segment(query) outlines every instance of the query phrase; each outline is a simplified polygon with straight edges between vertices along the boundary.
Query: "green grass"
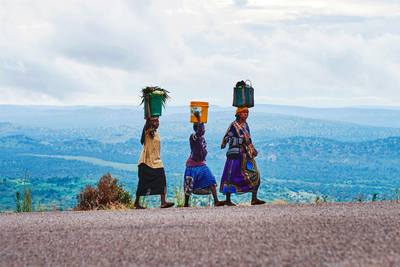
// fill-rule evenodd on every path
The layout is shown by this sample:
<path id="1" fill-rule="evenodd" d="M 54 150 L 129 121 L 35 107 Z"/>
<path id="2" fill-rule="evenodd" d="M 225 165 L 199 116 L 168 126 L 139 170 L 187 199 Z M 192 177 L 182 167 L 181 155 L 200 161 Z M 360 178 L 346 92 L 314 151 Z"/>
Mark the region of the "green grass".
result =
<path id="1" fill-rule="evenodd" d="M 13 212 L 17 210 L 17 203 L 16 192 L 19 192 L 20 198 L 20 202 L 22 203 L 24 195 L 30 194 L 32 199 L 31 205 L 33 211 L 49 211 L 56 206 L 60 209 L 66 210 L 76 205 L 76 196 L 83 187 L 87 184 L 95 184 L 96 180 L 79 179 L 69 178 L 58 179 L 36 180 L 29 180 L 25 181 L 25 179 L 19 178 L 2 177 L 0 180 L 0 210 L 3 212 Z M 24 192 L 26 188 L 27 193 Z"/>

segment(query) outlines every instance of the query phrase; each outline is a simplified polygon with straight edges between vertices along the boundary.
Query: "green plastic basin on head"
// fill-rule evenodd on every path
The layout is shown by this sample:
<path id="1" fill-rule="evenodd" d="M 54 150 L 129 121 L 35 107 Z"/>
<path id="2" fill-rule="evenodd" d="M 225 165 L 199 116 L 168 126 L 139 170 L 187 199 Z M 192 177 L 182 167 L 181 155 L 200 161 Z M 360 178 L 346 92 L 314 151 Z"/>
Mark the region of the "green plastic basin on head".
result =
<path id="1" fill-rule="evenodd" d="M 151 94 L 150 97 L 149 101 L 150 111 L 151 116 L 161 116 L 162 114 L 162 107 L 163 95 Z M 145 116 L 147 115 L 147 112 L 145 107 Z M 145 101 L 145 106 L 146 108 L 146 99 Z"/>

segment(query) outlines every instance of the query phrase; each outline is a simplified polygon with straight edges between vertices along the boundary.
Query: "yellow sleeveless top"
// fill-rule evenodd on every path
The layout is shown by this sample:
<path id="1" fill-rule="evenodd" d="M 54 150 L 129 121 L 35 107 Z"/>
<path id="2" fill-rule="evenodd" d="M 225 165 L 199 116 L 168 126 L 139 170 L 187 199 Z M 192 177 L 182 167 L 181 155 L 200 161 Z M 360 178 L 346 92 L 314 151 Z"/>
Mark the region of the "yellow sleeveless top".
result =
<path id="1" fill-rule="evenodd" d="M 153 139 L 150 135 L 150 129 L 145 132 L 145 136 L 143 148 L 138 164 L 139 166 L 142 162 L 143 163 L 150 167 L 154 169 L 159 168 L 163 168 L 163 166 L 162 161 L 160 157 L 161 145 L 161 139 L 157 130 L 154 132 L 154 136 Z"/>

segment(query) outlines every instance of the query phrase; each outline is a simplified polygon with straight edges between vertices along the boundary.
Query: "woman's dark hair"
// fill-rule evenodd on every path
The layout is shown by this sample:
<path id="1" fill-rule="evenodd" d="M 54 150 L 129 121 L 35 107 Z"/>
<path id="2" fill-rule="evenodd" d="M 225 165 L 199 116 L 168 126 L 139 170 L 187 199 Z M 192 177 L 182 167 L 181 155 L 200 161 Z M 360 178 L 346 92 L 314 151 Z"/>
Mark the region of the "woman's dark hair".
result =
<path id="1" fill-rule="evenodd" d="M 240 118 L 239 114 L 236 114 L 235 117 L 236 117 L 236 121 L 240 122 Z"/>
<path id="2" fill-rule="evenodd" d="M 198 129 L 198 124 L 196 123 L 194 123 L 193 126 L 194 131 L 196 132 Z M 205 129 L 205 125 L 203 123 L 203 131 Z"/>

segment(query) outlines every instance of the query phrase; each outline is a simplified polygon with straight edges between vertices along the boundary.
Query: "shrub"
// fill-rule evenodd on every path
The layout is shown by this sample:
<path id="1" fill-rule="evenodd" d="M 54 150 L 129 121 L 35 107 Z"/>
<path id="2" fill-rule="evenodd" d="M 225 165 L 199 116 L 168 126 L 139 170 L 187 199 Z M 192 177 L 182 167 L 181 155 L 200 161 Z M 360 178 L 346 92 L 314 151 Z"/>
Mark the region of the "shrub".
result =
<path id="1" fill-rule="evenodd" d="M 79 195 L 77 195 L 77 205 L 74 210 L 84 210 L 107 209 L 110 205 L 117 206 L 123 206 L 128 208 L 132 207 L 132 195 L 127 191 L 125 191 L 124 184 L 119 182 L 118 178 L 112 178 L 110 173 L 108 172 L 100 178 L 98 183 L 97 188 L 90 185 L 86 185 Z"/>
<path id="2" fill-rule="evenodd" d="M 16 199 L 16 211 L 17 213 L 24 212 L 33 212 L 32 199 L 32 189 L 33 188 L 29 187 L 29 190 L 26 185 L 29 180 L 28 168 L 27 170 L 26 168 L 25 174 L 24 187 L 24 191 L 22 195 L 18 191 L 15 193 Z"/>
<path id="3" fill-rule="evenodd" d="M 90 185 L 86 185 L 80 194 L 77 195 L 77 204 L 76 209 L 79 210 L 89 210 L 93 209 L 98 206 L 98 190 L 92 186 Z"/>

